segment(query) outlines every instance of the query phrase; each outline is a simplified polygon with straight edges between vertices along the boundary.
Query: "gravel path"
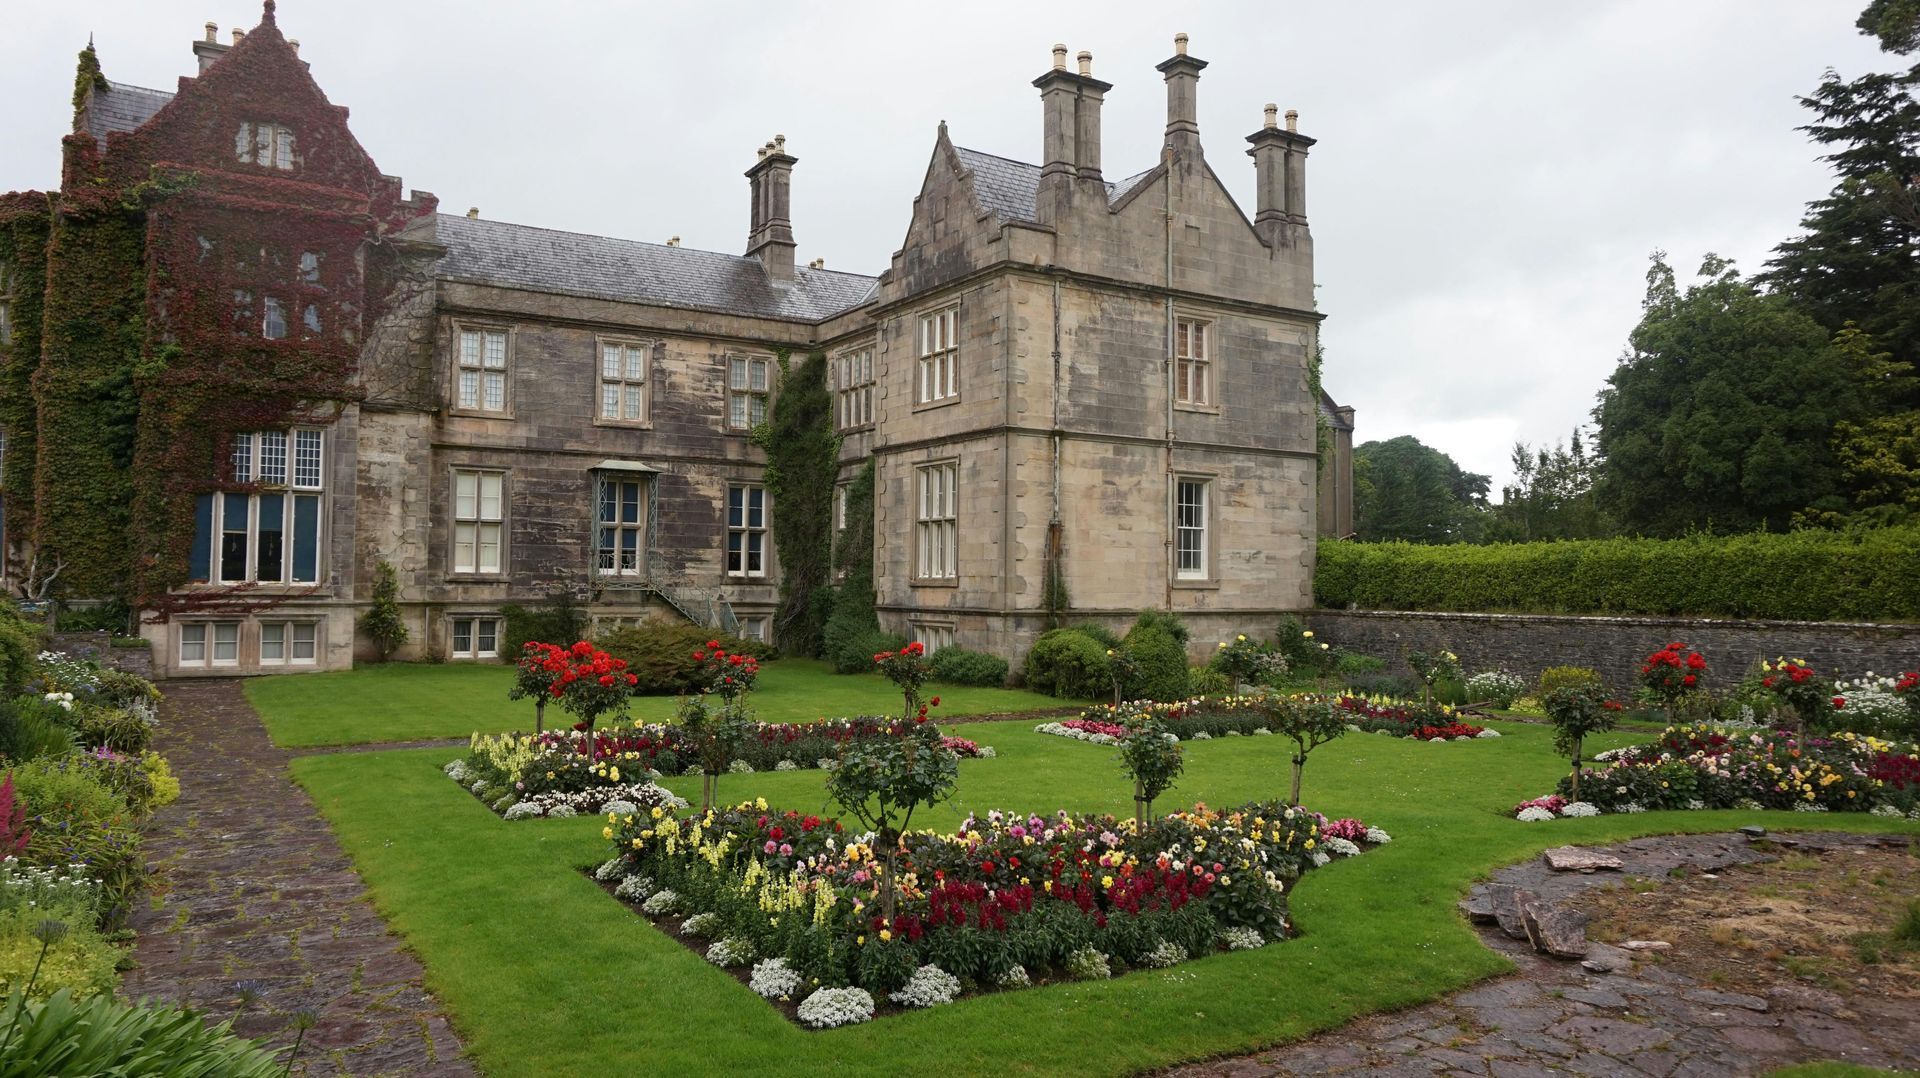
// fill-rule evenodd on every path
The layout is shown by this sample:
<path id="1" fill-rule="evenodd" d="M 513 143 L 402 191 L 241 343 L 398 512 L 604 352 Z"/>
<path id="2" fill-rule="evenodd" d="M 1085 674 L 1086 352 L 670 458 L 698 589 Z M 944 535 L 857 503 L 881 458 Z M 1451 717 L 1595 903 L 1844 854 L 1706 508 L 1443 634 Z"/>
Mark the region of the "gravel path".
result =
<path id="1" fill-rule="evenodd" d="M 283 1045 L 293 1042 L 295 1014 L 311 1011 L 316 1023 L 306 1034 L 296 1074 L 462 1076 L 474 1074 L 438 1003 L 422 986 L 422 968 L 369 904 L 364 885 L 307 793 L 290 781 L 287 751 L 274 748 L 236 680 L 169 683 L 158 745 L 183 783 L 182 798 L 155 814 L 147 829 L 147 858 L 155 868 L 150 901 L 141 898 L 131 919 L 137 933 L 136 968 L 126 975 L 122 996 L 189 1004 L 217 1018 L 236 1016 L 235 1031 Z M 243 983 L 257 996 L 243 1004 Z"/>

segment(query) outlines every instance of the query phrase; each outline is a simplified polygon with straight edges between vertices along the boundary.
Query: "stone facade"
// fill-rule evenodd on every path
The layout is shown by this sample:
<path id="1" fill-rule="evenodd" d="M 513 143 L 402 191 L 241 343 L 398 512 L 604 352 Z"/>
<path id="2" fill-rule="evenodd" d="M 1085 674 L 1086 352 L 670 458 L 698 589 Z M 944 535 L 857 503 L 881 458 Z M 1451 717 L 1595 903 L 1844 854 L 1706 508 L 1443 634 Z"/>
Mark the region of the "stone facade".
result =
<path id="1" fill-rule="evenodd" d="M 1250 142 L 1259 195 L 1251 218 L 1229 196 L 1202 149 L 1194 111 L 1201 62 L 1180 38 L 1162 66 L 1169 116 L 1155 167 L 1115 182 L 1102 175 L 1100 109 L 1110 85 L 1093 78 L 1089 55 L 1069 71 L 1063 47 L 1040 78 L 1042 163 L 1036 166 L 962 148 L 940 126 L 903 245 L 878 279 L 796 264 L 789 195 L 796 161 L 781 136 L 761 147 L 748 176 L 751 211 L 744 257 L 574 234 L 433 212 L 433 196 L 415 193 L 413 219 L 383 240 L 385 293 L 362 336 L 358 399 L 329 428 L 323 580 L 260 609 L 209 615 L 239 626 L 231 661 L 188 663 L 176 620 L 147 625 L 162 674 L 222 674 L 347 667 L 373 650 L 354 634 L 381 562 L 394 565 L 411 638 L 399 657 L 495 658 L 500 608 L 568 588 L 599 622 L 678 617 L 771 637 L 780 570 L 761 484 L 765 457 L 748 436 L 777 388 L 779 356 L 825 351 L 841 407 L 843 480 L 876 463 L 875 578 L 883 627 L 1020 658 L 1033 636 L 1060 617 L 1123 623 L 1144 607 L 1179 611 L 1203 640 L 1309 606 L 1316 533 L 1350 531 L 1351 411 L 1310 396 L 1308 368 L 1318 340 L 1304 174 L 1310 140 L 1272 106 Z M 168 95 L 109 83 L 88 115 L 104 144 L 166 112 Z M 268 21 L 242 44 L 194 43 L 201 77 L 181 80 L 180 99 L 196 96 L 237 50 L 278 48 L 283 64 L 299 61 Z M 263 634 L 292 621 L 314 625 L 312 654 L 298 665 L 267 661 Z M 1318 467 L 1317 416 L 1335 432 L 1328 466 Z"/>
<path id="2" fill-rule="evenodd" d="M 1548 666 L 1573 665 L 1596 669 L 1615 693 L 1631 693 L 1639 664 L 1669 641 L 1683 641 L 1708 656 L 1718 684 L 1728 685 L 1755 662 L 1783 657 L 1806 659 L 1816 670 L 1854 675 L 1870 670 L 1888 674 L 1906 668 L 1920 645 L 1920 626 L 1906 624 L 1830 623 L 1694 618 L 1614 617 L 1315 610 L 1302 618 L 1320 638 L 1345 648 L 1384 659 L 1402 672 L 1407 651 L 1445 646 L 1457 653 L 1468 672 L 1501 668 L 1532 681 Z"/>

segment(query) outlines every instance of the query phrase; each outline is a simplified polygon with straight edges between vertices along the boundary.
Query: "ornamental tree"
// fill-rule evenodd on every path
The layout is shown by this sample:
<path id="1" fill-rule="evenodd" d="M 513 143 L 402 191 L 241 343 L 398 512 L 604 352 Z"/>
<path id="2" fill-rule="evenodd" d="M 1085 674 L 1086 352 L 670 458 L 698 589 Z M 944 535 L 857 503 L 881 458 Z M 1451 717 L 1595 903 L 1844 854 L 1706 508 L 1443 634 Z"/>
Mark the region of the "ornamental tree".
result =
<path id="1" fill-rule="evenodd" d="M 1262 699 L 1258 706 L 1268 714 L 1270 728 L 1294 741 L 1295 749 L 1291 760 L 1292 770 L 1289 806 L 1299 806 L 1304 768 L 1309 754 L 1319 746 L 1343 736 L 1347 731 L 1346 717 L 1333 701 L 1323 697 L 1307 695 L 1273 695 Z"/>
<path id="2" fill-rule="evenodd" d="M 1603 687 L 1590 684 L 1578 684 L 1554 689 L 1545 696 L 1543 704 L 1554 727 L 1556 751 L 1572 760 L 1571 791 L 1573 800 L 1579 801 L 1583 738 L 1589 734 L 1610 729 L 1614 726 L 1621 705 L 1607 698 Z"/>
<path id="3" fill-rule="evenodd" d="M 1795 736 L 1804 737 L 1808 730 L 1822 724 L 1834 710 L 1833 688 L 1830 680 L 1820 676 L 1802 659 L 1778 658 L 1772 662 L 1762 661 L 1760 686 L 1796 716 Z"/>
<path id="4" fill-rule="evenodd" d="M 398 604 L 399 590 L 396 571 L 391 563 L 383 560 L 377 564 L 370 609 L 361 617 L 361 627 L 375 643 L 383 663 L 409 639 L 409 632 Z"/>
<path id="5" fill-rule="evenodd" d="M 1641 684 L 1662 701 L 1670 724 L 1675 722 L 1680 703 L 1698 691 L 1707 671 L 1707 663 L 1702 655 L 1681 642 L 1671 642 L 1644 660 L 1637 673 Z"/>
<path id="6" fill-rule="evenodd" d="M 931 668 L 922 643 L 915 641 L 896 651 L 884 651 L 873 655 L 875 664 L 903 693 L 905 719 L 925 718 L 921 705 L 920 690 L 931 677 Z"/>
<path id="7" fill-rule="evenodd" d="M 624 715 L 637 677 L 626 671 L 626 661 L 614 658 L 583 639 L 565 650 L 557 678 L 548 691 L 550 696 L 558 700 L 563 708 L 580 720 L 577 729 L 583 730 L 589 762 L 596 756 L 592 730 L 600 716 L 610 713 L 617 717 Z"/>
<path id="8" fill-rule="evenodd" d="M 1120 742 L 1119 758 L 1123 769 L 1133 781 L 1137 823 L 1140 833 L 1144 833 L 1148 825 L 1151 803 L 1172 786 L 1183 769 L 1183 753 L 1179 740 L 1148 712 L 1128 722 L 1128 732 Z"/>
<path id="9" fill-rule="evenodd" d="M 693 651 L 697 667 L 698 694 L 683 699 L 679 718 L 702 766 L 702 811 L 713 809 L 719 777 L 731 763 L 748 732 L 751 720 L 745 701 L 757 683 L 758 661 L 750 655 L 726 652 L 718 640 L 709 640 L 704 648 Z M 712 697 L 720 699 L 718 709 L 709 706 Z"/>
<path id="10" fill-rule="evenodd" d="M 1458 680 L 1461 675 L 1458 657 L 1449 650 L 1443 648 L 1433 652 L 1415 651 L 1408 653 L 1407 662 L 1415 675 L 1423 684 L 1423 702 L 1426 708 L 1431 709 L 1433 689 L 1437 682 L 1444 679 Z"/>
<path id="11" fill-rule="evenodd" d="M 511 700 L 532 698 L 536 708 L 536 734 L 543 732 L 544 710 L 553 695 L 553 687 L 570 664 L 569 650 L 558 645 L 529 640 L 524 646 L 516 667 L 515 681 L 508 695 Z"/>
<path id="12" fill-rule="evenodd" d="M 873 832 L 881 850 L 883 916 L 891 924 L 896 910 L 897 860 L 901 839 L 916 808 L 938 804 L 952 796 L 958 780 L 958 755 L 943 745 L 939 727 L 921 718 L 898 725 L 887 734 L 843 743 L 837 762 L 826 783 L 827 792 L 843 810 Z"/>

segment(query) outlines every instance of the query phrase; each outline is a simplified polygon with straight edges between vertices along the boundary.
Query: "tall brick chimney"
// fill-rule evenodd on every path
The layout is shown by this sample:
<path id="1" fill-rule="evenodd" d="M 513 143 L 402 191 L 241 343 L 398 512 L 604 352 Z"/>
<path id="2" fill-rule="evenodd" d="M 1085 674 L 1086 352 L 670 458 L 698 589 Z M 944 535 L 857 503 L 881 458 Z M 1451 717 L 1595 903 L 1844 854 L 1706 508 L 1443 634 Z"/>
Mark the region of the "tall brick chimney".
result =
<path id="1" fill-rule="evenodd" d="M 1278 105 L 1269 103 L 1266 107 L 1263 127 L 1246 138 L 1252 147 L 1247 151 L 1256 164 L 1256 211 L 1254 222 L 1256 229 L 1269 246 L 1273 246 L 1290 227 L 1304 230 L 1307 222 L 1305 199 L 1305 165 L 1308 149 L 1317 141 L 1296 131 L 1297 112 L 1288 110 L 1284 129 L 1278 124 Z"/>
<path id="2" fill-rule="evenodd" d="M 758 162 L 744 174 L 750 180 L 751 202 L 751 224 L 747 254 L 761 260 L 770 278 L 778 282 L 793 281 L 795 266 L 795 246 L 790 217 L 790 191 L 792 168 L 798 159 L 786 153 L 784 135 L 777 136 L 760 149 Z"/>
<path id="3" fill-rule="evenodd" d="M 1207 62 L 1188 55 L 1188 37 L 1184 32 L 1174 37 L 1175 55 L 1155 67 L 1165 75 L 1168 99 L 1168 118 L 1164 145 L 1184 160 L 1197 160 L 1202 156 L 1197 119 L 1197 81 Z"/>
<path id="4" fill-rule="evenodd" d="M 1078 183 L 1100 190 L 1102 206 L 1106 200 L 1102 183 L 1100 113 L 1105 93 L 1112 85 L 1091 77 L 1092 53 L 1082 51 L 1078 56 L 1078 73 L 1066 68 L 1067 46 L 1058 43 L 1053 49 L 1053 67 L 1032 82 L 1041 92 L 1043 107 L 1043 166 L 1036 201 L 1041 221 L 1051 221 L 1063 215 Z"/>

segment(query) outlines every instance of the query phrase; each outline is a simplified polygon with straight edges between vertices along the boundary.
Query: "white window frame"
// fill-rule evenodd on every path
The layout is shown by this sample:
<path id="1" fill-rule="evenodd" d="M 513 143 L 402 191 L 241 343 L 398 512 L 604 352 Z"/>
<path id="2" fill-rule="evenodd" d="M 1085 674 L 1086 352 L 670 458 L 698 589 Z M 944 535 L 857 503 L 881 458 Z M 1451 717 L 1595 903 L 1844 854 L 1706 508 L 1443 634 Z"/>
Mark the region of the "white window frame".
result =
<path id="1" fill-rule="evenodd" d="M 939 404 L 959 399 L 960 391 L 958 376 L 958 316 L 960 305 L 955 303 L 919 315 L 917 322 L 916 346 L 915 401 L 920 404 Z"/>
<path id="2" fill-rule="evenodd" d="M 947 460 L 916 466 L 915 479 L 916 541 L 914 578 L 921 581 L 950 582 L 957 580 L 957 503 L 958 460 Z"/>
<path id="3" fill-rule="evenodd" d="M 261 666 L 317 666 L 320 651 L 321 629 L 317 621 L 305 620 L 288 621 L 270 620 L 259 624 L 258 661 Z M 279 655 L 269 655 L 270 637 L 276 642 Z M 303 643 L 307 652 L 304 656 L 299 653 Z"/>
<path id="4" fill-rule="evenodd" d="M 284 430 L 245 432 L 233 435 L 229 460 L 229 477 L 234 484 L 256 484 L 260 489 L 250 492 L 227 490 L 213 492 L 210 518 L 207 584 L 226 585 L 257 583 L 272 586 L 314 586 L 324 577 L 327 513 L 324 431 L 313 427 Z M 261 579 L 259 568 L 263 498 L 281 498 L 280 523 L 281 549 L 278 579 Z M 314 542 L 316 546 L 314 580 L 294 581 L 297 507 L 305 498 L 316 498 Z M 245 571 L 231 578 L 224 573 L 225 536 L 245 534 Z M 229 497 L 246 497 L 246 525 L 241 529 L 228 529 L 227 501 Z"/>
<path id="5" fill-rule="evenodd" d="M 765 422 L 770 410 L 772 387 L 772 357 L 744 354 L 728 354 L 726 358 L 726 426 L 731 431 L 748 431 Z"/>
<path id="6" fill-rule="evenodd" d="M 296 167 L 295 134 L 289 126 L 269 121 L 251 120 L 242 122 L 237 130 L 235 146 L 236 160 L 240 163 L 272 168 L 281 171 L 291 171 Z"/>
<path id="7" fill-rule="evenodd" d="M 1174 398 L 1176 403 L 1196 408 L 1212 408 L 1217 406 L 1214 382 L 1216 374 L 1210 321 L 1191 317 L 1177 317 L 1175 325 L 1175 375 Z"/>
<path id="8" fill-rule="evenodd" d="M 503 619 L 494 614 L 455 614 L 448 617 L 448 655 L 453 660 L 474 661 L 499 658 L 499 636 L 503 629 Z M 465 624 L 466 647 L 462 649 L 458 644 Z M 483 640 L 490 635 L 493 642 L 492 648 L 483 647 Z"/>
<path id="9" fill-rule="evenodd" d="M 513 333 L 505 326 L 461 324 L 456 326 L 454 346 L 454 382 L 452 388 L 453 411 L 465 414 L 493 417 L 510 417 L 512 412 Z M 490 391 L 498 387 L 498 405 L 490 403 Z M 492 348 L 498 343 L 497 362 Z"/>
<path id="10" fill-rule="evenodd" d="M 771 497 L 760 483 L 729 483 L 723 508 L 726 542 L 723 554 L 725 576 L 732 578 L 765 578 L 768 574 L 768 535 L 767 520 Z M 740 493 L 740 512 L 737 524 L 734 509 L 736 491 Z M 759 499 L 759 510 L 756 516 L 753 500 L 757 492 Z"/>
<path id="11" fill-rule="evenodd" d="M 742 617 L 738 618 L 736 635 L 743 639 L 766 643 L 770 635 L 770 616 L 762 614 Z"/>
<path id="12" fill-rule="evenodd" d="M 832 528 L 835 534 L 843 532 L 847 528 L 851 483 L 843 481 L 835 484 L 833 495 Z"/>
<path id="13" fill-rule="evenodd" d="M 177 627 L 177 665 L 181 667 L 204 667 L 208 665 L 209 649 L 209 638 L 208 622 L 182 622 Z M 190 646 L 195 650 L 195 654 L 189 655 Z"/>
<path id="14" fill-rule="evenodd" d="M 236 621 L 216 621 L 207 623 L 210 627 L 208 642 L 208 665 L 212 667 L 230 667 L 239 665 L 241 634 L 241 623 Z M 219 653 L 223 644 L 231 647 L 233 653 L 223 659 Z M 223 632 L 231 638 L 225 641 L 221 639 Z"/>
<path id="15" fill-rule="evenodd" d="M 506 518 L 507 472 L 497 469 L 456 467 L 450 470 L 450 499 L 451 547 L 449 564 L 452 575 L 495 577 L 504 575 L 508 564 Z M 492 556 L 491 563 L 487 556 L 490 545 Z"/>
<path id="16" fill-rule="evenodd" d="M 1176 580 L 1188 582 L 1205 581 L 1211 579 L 1212 477 L 1183 475 L 1176 477 L 1171 495 L 1173 540 L 1174 576 Z M 1190 492 L 1197 492 L 1197 500 L 1188 497 Z"/>
<path id="17" fill-rule="evenodd" d="M 835 408 L 837 430 L 845 431 L 871 426 L 875 422 L 873 399 L 876 381 L 873 344 L 868 343 L 843 352 L 836 357 L 834 366 L 836 393 Z"/>
<path id="18" fill-rule="evenodd" d="M 594 406 L 595 423 L 603 425 L 645 426 L 650 420 L 651 395 L 649 391 L 653 342 L 621 338 L 598 338 L 596 360 L 598 374 Z M 613 395 L 614 414 L 608 415 L 609 393 Z M 614 365 L 610 373 L 608 366 L 610 359 Z"/>
<path id="19" fill-rule="evenodd" d="M 599 473 L 596 482 L 594 511 L 593 554 L 596 575 L 614 577 L 643 577 L 646 571 L 646 531 L 648 523 L 648 480 L 628 473 Z M 625 520 L 628 503 L 624 496 L 628 486 L 634 487 L 633 520 Z M 633 563 L 622 566 L 620 555 L 629 548 L 626 542 L 628 534 L 632 536 Z M 613 520 L 606 518 L 609 491 L 614 495 L 612 500 Z"/>
<path id="20" fill-rule="evenodd" d="M 930 657 L 943 648 L 957 646 L 955 624 L 948 622 L 941 623 L 929 622 L 912 622 L 913 639 L 923 645 L 926 655 Z"/>

